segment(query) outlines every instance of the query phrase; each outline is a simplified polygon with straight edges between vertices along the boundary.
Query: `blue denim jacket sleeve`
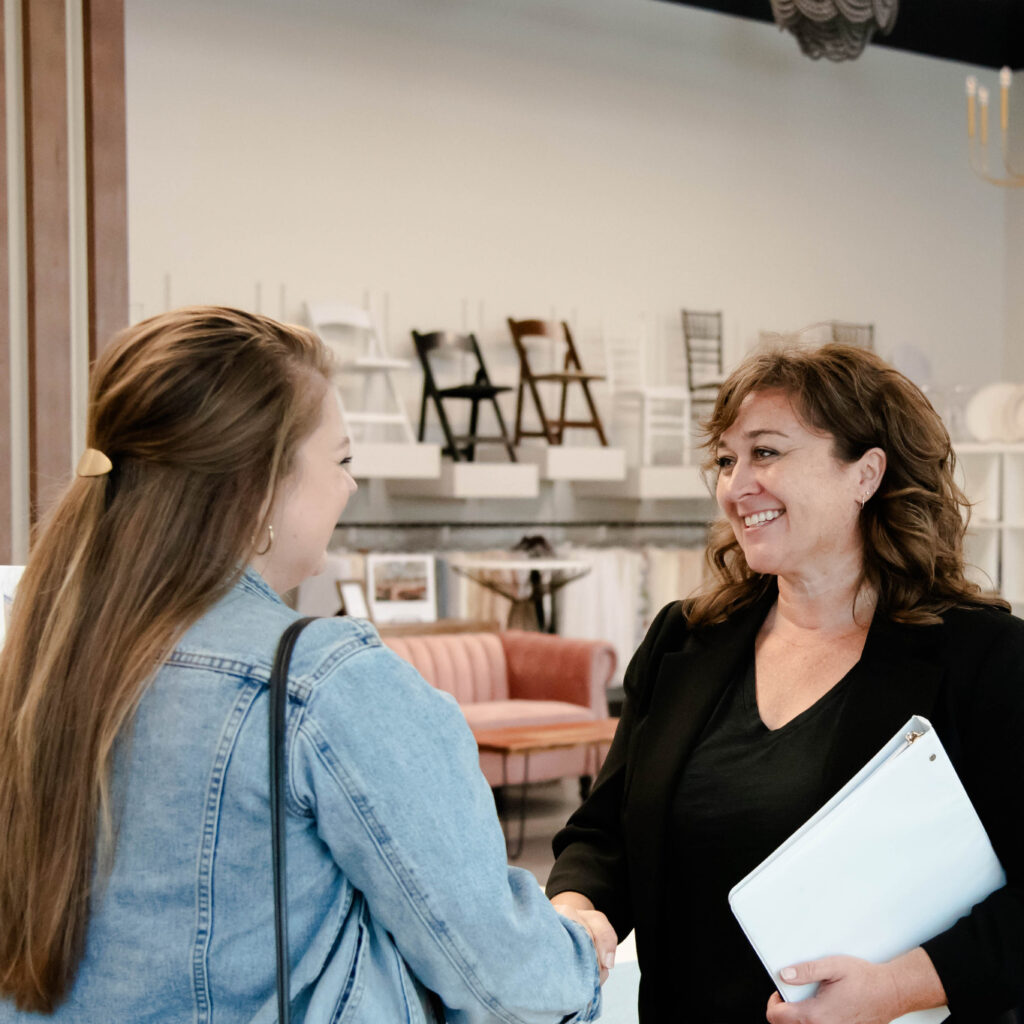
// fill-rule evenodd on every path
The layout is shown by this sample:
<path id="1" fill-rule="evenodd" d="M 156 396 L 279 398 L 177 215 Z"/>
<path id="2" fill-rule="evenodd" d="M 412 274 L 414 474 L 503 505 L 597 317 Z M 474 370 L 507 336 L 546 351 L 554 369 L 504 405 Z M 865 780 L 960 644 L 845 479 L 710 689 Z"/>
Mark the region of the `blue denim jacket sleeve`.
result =
<path id="1" fill-rule="evenodd" d="M 601 1009 L 596 957 L 587 931 L 554 912 L 531 873 L 507 865 L 505 846 L 490 790 L 481 773 L 475 741 L 454 699 L 428 685 L 413 668 L 377 642 L 350 650 L 349 656 L 319 659 L 308 681 L 308 696 L 294 726 L 290 768 L 291 797 L 300 813 L 313 814 L 320 835 L 344 874 L 364 894 L 373 917 L 391 933 L 398 950 L 419 980 L 440 996 L 448 1009 L 448 1020 L 468 1024 L 491 1021 L 525 1024 L 594 1020 Z M 319 633 L 325 626 L 316 625 L 306 632 Z"/>

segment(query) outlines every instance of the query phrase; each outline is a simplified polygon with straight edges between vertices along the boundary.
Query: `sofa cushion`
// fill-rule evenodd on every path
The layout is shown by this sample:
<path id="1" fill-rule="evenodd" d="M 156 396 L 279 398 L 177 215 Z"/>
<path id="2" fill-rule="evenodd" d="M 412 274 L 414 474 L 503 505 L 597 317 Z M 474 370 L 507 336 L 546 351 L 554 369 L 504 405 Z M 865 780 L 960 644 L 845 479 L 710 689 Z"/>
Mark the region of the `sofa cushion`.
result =
<path id="1" fill-rule="evenodd" d="M 460 705 L 468 706 L 483 702 L 506 701 L 509 695 L 505 651 L 497 633 L 473 633 L 467 634 L 391 637 L 383 637 L 383 642 L 405 660 L 412 664 L 430 684 L 453 695 Z"/>

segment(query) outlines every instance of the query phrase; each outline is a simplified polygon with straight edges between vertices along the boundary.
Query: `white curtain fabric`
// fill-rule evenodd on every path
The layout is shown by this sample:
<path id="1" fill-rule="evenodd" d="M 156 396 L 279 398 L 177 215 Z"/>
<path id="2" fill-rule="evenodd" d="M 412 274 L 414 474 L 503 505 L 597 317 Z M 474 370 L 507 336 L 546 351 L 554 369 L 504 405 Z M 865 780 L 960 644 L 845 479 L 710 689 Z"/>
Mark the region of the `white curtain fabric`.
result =
<path id="1" fill-rule="evenodd" d="M 479 551 L 458 551 L 446 550 L 438 553 L 438 575 L 442 582 L 439 588 L 439 617 L 497 622 L 501 627 L 505 625 L 511 605 L 510 600 L 462 575 L 451 568 L 451 562 L 509 557 L 510 553 L 504 548 Z"/>
<path id="2" fill-rule="evenodd" d="M 619 681 L 639 641 L 644 616 L 643 584 L 645 569 L 643 552 L 634 549 L 567 547 L 559 551 L 560 556 L 587 561 L 591 566 L 590 574 L 564 587 L 558 593 L 558 632 L 565 636 L 587 639 L 599 639 L 612 643 L 617 653 L 617 665 L 614 681 Z"/>
<path id="3" fill-rule="evenodd" d="M 704 581 L 705 561 L 704 548 L 662 548 L 650 546 L 643 549 L 648 572 L 647 581 L 647 604 L 645 625 L 649 625 L 654 616 L 668 602 L 692 596 L 700 587 Z"/>
<path id="4" fill-rule="evenodd" d="M 560 551 L 561 555 L 588 561 L 592 567 L 590 574 L 578 583 L 569 584 L 560 592 L 558 632 L 562 635 L 606 640 L 614 644 L 618 657 L 615 681 L 620 682 L 626 667 L 654 616 L 667 603 L 691 595 L 703 582 L 704 549 L 647 546 L 639 549 L 566 547 Z"/>

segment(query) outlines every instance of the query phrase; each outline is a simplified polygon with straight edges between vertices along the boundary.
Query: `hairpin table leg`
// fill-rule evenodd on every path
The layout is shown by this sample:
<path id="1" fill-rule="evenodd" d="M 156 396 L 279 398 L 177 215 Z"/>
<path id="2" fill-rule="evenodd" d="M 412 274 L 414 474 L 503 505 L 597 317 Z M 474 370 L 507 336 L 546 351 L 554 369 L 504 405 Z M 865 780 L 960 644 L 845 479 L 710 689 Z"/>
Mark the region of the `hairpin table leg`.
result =
<path id="1" fill-rule="evenodd" d="M 508 858 L 513 861 L 519 857 L 523 849 L 525 832 L 526 800 L 528 782 L 529 752 L 523 753 L 523 780 L 521 786 L 518 831 L 517 840 L 514 848 L 510 846 L 510 840 L 508 820 L 508 752 L 502 752 L 502 791 L 503 797 L 498 812 L 503 834 L 505 839 Z"/>
<path id="2" fill-rule="evenodd" d="M 521 785 L 521 792 L 518 836 L 515 848 L 509 852 L 509 859 L 514 860 L 520 856 L 524 845 L 525 825 L 528 781 L 529 757 L 529 751 L 523 753 L 523 777 Z"/>

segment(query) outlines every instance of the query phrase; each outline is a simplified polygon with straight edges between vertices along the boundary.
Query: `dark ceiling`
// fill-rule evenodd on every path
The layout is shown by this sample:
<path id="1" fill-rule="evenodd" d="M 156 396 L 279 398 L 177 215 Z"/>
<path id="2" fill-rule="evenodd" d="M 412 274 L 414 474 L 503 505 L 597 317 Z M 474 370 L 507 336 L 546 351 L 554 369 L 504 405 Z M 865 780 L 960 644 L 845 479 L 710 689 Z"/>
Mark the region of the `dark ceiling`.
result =
<path id="1" fill-rule="evenodd" d="M 895 26 L 889 36 L 875 35 L 871 45 L 878 45 L 955 61 L 995 68 L 1009 65 L 1014 71 L 1024 67 L 1024 0 L 901 0 Z M 770 0 L 665 0 L 737 16 L 768 22 L 773 22 Z"/>

